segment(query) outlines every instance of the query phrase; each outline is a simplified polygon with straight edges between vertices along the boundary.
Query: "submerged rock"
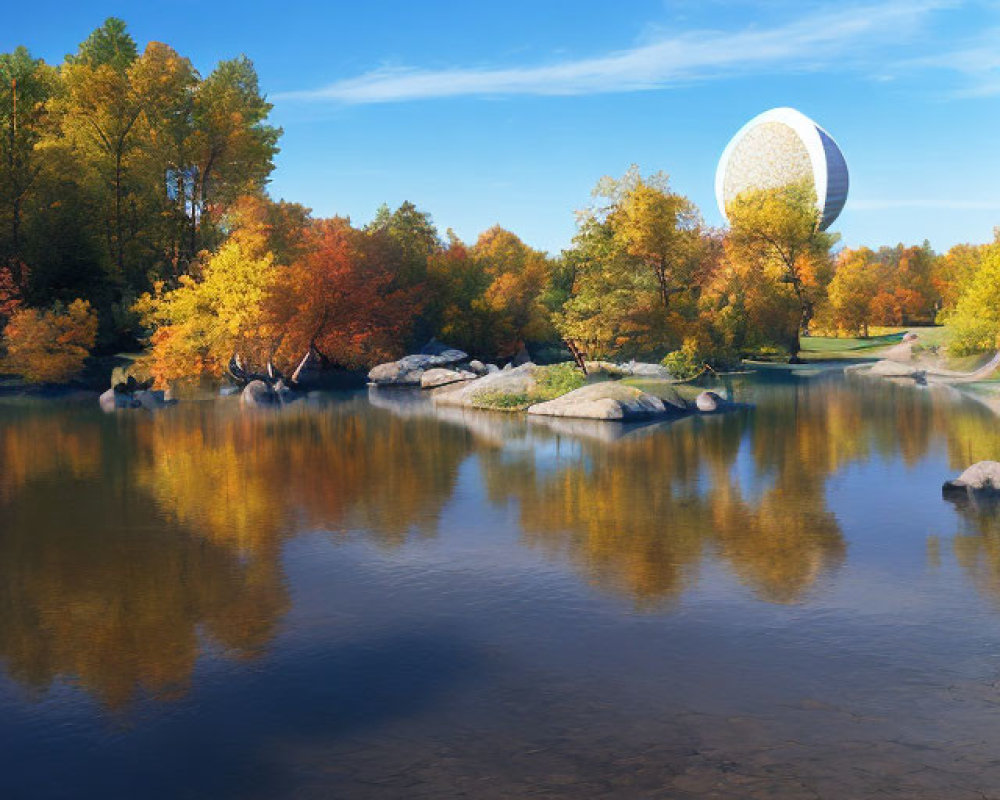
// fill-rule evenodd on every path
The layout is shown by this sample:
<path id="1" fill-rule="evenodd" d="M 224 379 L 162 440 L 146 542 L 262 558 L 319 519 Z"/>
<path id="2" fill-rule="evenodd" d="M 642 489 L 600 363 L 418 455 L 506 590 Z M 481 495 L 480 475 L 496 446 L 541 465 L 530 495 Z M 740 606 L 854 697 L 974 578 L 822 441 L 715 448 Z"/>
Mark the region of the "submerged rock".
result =
<path id="1" fill-rule="evenodd" d="M 1000 496 L 1000 462 L 994 461 L 981 461 L 969 467 L 956 479 L 945 482 L 942 488 L 944 495 L 966 495 L 974 493 L 979 493 Z"/>
<path id="2" fill-rule="evenodd" d="M 134 391 L 126 391 L 122 389 L 120 383 L 119 388 L 112 388 L 105 391 L 99 398 L 99 403 L 102 410 L 106 412 L 113 412 L 120 409 L 132 409 L 143 408 L 149 410 L 156 410 L 173 404 L 177 401 L 167 397 L 165 392 L 157 390 L 141 389 Z"/>
<path id="3" fill-rule="evenodd" d="M 584 386 L 552 400 L 536 404 L 528 408 L 528 413 L 534 415 L 609 420 L 626 420 L 666 414 L 668 407 L 660 398 L 634 387 L 615 382 L 608 381 Z"/>
<path id="4" fill-rule="evenodd" d="M 420 386 L 425 389 L 434 388 L 451 384 L 458 382 L 477 379 L 477 375 L 473 372 L 462 370 L 454 370 L 438 367 L 423 372 L 420 381 Z"/>

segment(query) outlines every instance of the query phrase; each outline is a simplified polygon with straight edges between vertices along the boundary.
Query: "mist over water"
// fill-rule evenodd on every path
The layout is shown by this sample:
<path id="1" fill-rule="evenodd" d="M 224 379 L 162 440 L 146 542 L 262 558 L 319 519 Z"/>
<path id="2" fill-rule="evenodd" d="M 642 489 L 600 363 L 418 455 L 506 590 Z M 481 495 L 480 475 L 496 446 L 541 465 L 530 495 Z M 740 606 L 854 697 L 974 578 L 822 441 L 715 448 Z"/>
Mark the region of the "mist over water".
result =
<path id="1" fill-rule="evenodd" d="M 406 390 L 319 396 L 275 412 L 248 413 L 226 401 L 184 404 L 156 413 L 100 414 L 92 404 L 0 405 L 0 797 L 512 797 L 533 791 L 547 797 L 983 797 L 1000 792 L 997 652 L 1000 639 L 1000 512 L 942 501 L 941 481 L 1000 451 L 998 416 L 987 403 L 957 392 L 850 379 L 834 374 L 741 378 L 730 390 L 755 408 L 636 426 L 443 409 Z"/>

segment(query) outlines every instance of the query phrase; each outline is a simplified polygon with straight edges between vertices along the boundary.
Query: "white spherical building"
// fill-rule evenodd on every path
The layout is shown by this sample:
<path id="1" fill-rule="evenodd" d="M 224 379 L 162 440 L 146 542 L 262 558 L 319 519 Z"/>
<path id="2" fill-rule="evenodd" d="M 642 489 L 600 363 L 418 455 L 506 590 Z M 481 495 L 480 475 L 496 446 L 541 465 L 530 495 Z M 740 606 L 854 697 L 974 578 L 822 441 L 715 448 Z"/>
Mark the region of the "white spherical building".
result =
<path id="1" fill-rule="evenodd" d="M 725 148 L 717 169 L 715 185 L 717 203 L 723 216 L 729 203 L 745 190 L 778 188 L 801 180 L 811 180 L 815 190 L 820 218 L 820 230 L 826 230 L 836 219 L 845 205 L 849 181 L 846 161 L 836 142 L 826 131 L 799 111 L 791 108 L 775 108 L 753 118 L 740 129 Z"/>

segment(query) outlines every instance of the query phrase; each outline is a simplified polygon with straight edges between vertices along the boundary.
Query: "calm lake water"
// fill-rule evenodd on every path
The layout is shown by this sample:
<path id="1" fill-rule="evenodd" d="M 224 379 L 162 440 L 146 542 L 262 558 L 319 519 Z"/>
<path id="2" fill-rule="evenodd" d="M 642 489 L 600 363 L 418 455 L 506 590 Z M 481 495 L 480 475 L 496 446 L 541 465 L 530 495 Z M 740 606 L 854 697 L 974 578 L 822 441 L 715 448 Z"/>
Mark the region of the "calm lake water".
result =
<path id="1" fill-rule="evenodd" d="M 243 413 L 236 402 L 189 403 L 156 413 L 101 414 L 95 404 L 0 405 L 0 798 L 492 798 L 530 796 L 561 798 L 1000 798 L 1000 512 L 956 508 L 941 498 L 940 483 L 976 460 L 1000 457 L 1000 417 L 983 402 L 950 392 L 826 375 L 742 378 L 731 390 L 755 409 L 638 427 L 438 410 L 406 391 L 329 395 L 275 412 Z"/>

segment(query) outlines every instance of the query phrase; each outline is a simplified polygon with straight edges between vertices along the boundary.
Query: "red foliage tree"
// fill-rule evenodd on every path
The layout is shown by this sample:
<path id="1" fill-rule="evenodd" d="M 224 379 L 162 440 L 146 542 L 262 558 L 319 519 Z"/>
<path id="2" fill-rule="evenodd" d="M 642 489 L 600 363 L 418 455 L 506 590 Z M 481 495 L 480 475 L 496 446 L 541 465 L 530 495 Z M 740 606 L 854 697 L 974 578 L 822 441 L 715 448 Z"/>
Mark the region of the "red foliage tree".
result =
<path id="1" fill-rule="evenodd" d="M 0 265 L 0 328 L 7 321 L 22 304 L 23 288 L 27 280 L 27 267 L 21 262 L 15 261 L 16 271 L 9 265 Z"/>

